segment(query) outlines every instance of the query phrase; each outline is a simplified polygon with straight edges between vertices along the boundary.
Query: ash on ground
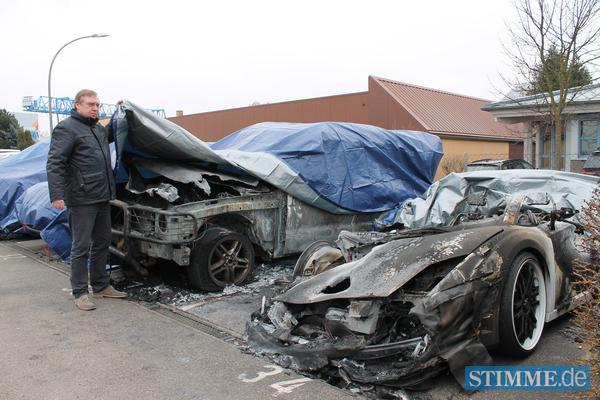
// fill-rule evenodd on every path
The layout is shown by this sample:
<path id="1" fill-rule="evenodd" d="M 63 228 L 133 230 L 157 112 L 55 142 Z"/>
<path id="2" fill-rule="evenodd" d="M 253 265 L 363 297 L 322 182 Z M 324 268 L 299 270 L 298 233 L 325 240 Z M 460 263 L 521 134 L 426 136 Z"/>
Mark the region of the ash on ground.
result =
<path id="1" fill-rule="evenodd" d="M 243 294 L 262 294 L 265 288 L 282 287 L 288 284 L 291 277 L 296 258 L 287 258 L 257 265 L 254 270 L 252 279 L 243 285 L 239 286 L 234 285 L 228 286 L 221 292 L 204 292 L 191 288 L 184 268 L 174 265 L 162 266 L 151 269 L 148 278 L 126 278 L 119 282 L 113 282 L 115 287 L 128 293 L 131 299 L 151 303 L 157 302 L 166 305 L 179 307 L 194 303 L 208 303 L 226 297 Z"/>

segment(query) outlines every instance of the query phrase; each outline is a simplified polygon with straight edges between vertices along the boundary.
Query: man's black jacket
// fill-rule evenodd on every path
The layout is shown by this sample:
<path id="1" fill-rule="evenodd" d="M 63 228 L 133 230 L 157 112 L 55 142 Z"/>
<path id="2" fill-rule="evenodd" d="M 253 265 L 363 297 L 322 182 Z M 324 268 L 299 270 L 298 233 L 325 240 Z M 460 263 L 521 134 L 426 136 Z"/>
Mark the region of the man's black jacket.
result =
<path id="1" fill-rule="evenodd" d="M 60 122 L 53 131 L 48 155 L 47 168 L 48 182 L 51 201 L 64 200 L 67 206 L 74 206 L 92 204 L 107 201 L 115 198 L 115 180 L 111 166 L 109 142 L 113 138 L 109 139 L 109 131 L 98 123 L 97 119 L 85 117 L 73 110 L 70 117 Z"/>

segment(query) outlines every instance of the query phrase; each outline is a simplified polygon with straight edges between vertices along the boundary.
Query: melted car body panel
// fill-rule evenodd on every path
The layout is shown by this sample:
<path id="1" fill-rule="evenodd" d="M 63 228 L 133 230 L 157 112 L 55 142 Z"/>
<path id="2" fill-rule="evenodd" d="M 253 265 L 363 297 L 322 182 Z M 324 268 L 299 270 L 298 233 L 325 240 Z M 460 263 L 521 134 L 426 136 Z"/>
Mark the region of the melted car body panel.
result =
<path id="1" fill-rule="evenodd" d="M 307 304 L 335 299 L 365 298 L 374 297 L 387 297 L 400 288 L 407 282 L 430 265 L 449 259 L 468 255 L 487 240 L 502 231 L 502 227 L 492 226 L 476 229 L 443 233 L 435 235 L 394 240 L 376 247 L 364 257 L 320 274 L 309 280 L 300 283 L 276 298 L 276 300 L 292 304 Z"/>

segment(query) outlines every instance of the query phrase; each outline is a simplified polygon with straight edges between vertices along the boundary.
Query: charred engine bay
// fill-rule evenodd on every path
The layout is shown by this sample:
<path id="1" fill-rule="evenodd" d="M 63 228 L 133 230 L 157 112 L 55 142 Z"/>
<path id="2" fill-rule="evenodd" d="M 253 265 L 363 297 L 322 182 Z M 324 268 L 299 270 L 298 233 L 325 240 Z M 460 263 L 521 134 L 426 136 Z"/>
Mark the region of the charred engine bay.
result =
<path id="1" fill-rule="evenodd" d="M 421 390 L 429 388 L 431 379 L 447 370 L 446 363 L 435 354 L 436 348 L 426 330 L 417 317 L 408 313 L 415 306 L 407 299 L 420 297 L 421 293 L 416 291 L 411 293 L 400 291 L 397 296 L 385 299 L 363 300 L 337 300 L 305 305 L 286 304 L 275 300 L 253 315 L 253 321 L 247 324 L 247 338 L 251 350 L 256 354 L 264 356 L 283 366 L 324 379 L 331 384 L 373 397 L 396 398 L 400 388 L 412 390 Z"/>
<path id="2" fill-rule="evenodd" d="M 183 204 L 212 199 L 235 197 L 245 195 L 269 192 L 271 190 L 257 179 L 250 177 L 233 175 L 218 171 L 191 165 L 154 160 L 147 160 L 139 158 L 133 158 L 126 161 L 129 176 L 126 184 L 118 186 L 118 198 L 128 203 L 164 209 Z"/>

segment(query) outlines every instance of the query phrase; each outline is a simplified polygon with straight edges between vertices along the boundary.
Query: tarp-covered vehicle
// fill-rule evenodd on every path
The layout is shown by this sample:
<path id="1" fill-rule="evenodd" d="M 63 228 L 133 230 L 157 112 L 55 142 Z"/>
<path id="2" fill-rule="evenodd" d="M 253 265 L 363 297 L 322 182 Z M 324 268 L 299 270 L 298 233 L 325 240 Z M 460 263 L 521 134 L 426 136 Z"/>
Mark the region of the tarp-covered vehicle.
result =
<path id="1" fill-rule="evenodd" d="M 344 123 L 293 124 L 289 123 L 261 123 L 238 131 L 210 146 L 175 124 L 157 117 L 126 101 L 113 117 L 112 125 L 117 137 L 117 164 L 118 200 L 113 202 L 113 233 L 123 238 L 117 245 L 130 260 L 144 260 L 141 264 L 164 258 L 188 267 L 191 283 L 203 290 L 218 290 L 230 284 L 240 284 L 251 274 L 256 254 L 270 259 L 301 252 L 311 242 L 321 239 L 333 240 L 340 230 L 369 230 L 376 214 L 392 208 L 404 200 L 422 194 L 430 184 L 442 154 L 441 143 L 437 136 L 415 131 L 391 131 L 367 125 Z"/>
<path id="2" fill-rule="evenodd" d="M 19 235 L 26 235 L 41 236 L 46 242 L 65 262 L 69 262 L 71 246 L 71 237 L 67 219 L 67 209 L 60 210 L 52 208 L 47 183 L 46 165 L 49 146 L 49 140 L 43 140 L 14 155 L 0 160 L 0 213 L 0 238 L 13 238 Z M 111 145 L 111 152 L 114 161 L 114 146 Z M 111 251 L 116 250 L 111 246 Z"/>
<path id="3" fill-rule="evenodd" d="M 14 210 L 16 202 L 26 189 L 38 183 L 47 181 L 47 177 L 45 167 L 49 145 L 49 141 L 42 141 L 18 153 L 5 158 L 0 159 L 0 169 L 2 173 L 0 177 L 0 225 Z"/>
<path id="4" fill-rule="evenodd" d="M 286 366 L 305 371 L 318 371 L 328 376 L 364 387 L 389 387 L 418 388 L 425 381 L 448 367 L 459 381 L 463 380 L 464 366 L 490 362 L 488 349 L 500 347 L 504 353 L 521 356 L 534 352 L 545 324 L 570 310 L 586 298 L 587 293 L 574 293 L 572 270 L 576 261 L 590 262 L 590 255 L 581 248 L 582 227 L 577 221 L 577 211 L 592 194 L 597 180 L 583 175 L 541 170 L 515 171 L 484 171 L 451 175 L 432 185 L 425 198 L 409 200 L 387 218 L 386 226 L 398 228 L 387 232 L 342 232 L 337 243 L 318 242 L 308 247 L 297 262 L 295 273 L 299 278 L 290 288 L 271 300 L 247 325 L 248 342 L 255 353 L 265 355 Z"/>

